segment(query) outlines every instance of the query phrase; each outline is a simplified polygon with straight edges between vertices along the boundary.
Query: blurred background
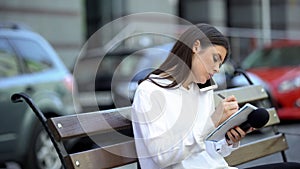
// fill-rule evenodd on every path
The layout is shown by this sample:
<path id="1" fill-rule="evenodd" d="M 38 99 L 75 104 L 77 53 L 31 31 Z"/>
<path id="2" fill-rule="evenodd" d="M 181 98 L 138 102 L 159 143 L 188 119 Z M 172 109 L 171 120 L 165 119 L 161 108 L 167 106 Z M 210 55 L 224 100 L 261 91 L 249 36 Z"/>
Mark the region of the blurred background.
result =
<path id="1" fill-rule="evenodd" d="M 250 84 L 243 74 L 251 79 L 251 83 L 263 85 L 270 95 L 271 99 L 261 103 L 264 107 L 275 106 L 278 110 L 278 114 L 283 121 L 293 121 L 293 125 L 297 126 L 300 114 L 300 0 L 154 0 L 150 1 L 140 0 L 58 0 L 0 0 L 0 116 L 0 163 L 7 163 L 2 167 L 45 168 L 57 168 L 55 152 L 45 152 L 43 148 L 50 149 L 46 144 L 49 138 L 44 139 L 45 134 L 30 110 L 23 105 L 18 108 L 9 102 L 10 95 L 15 92 L 25 92 L 31 95 L 48 117 L 76 113 L 106 109 L 130 105 L 137 85 L 138 81 L 165 60 L 177 36 L 186 29 L 188 25 L 202 22 L 214 25 L 229 38 L 231 44 L 232 52 L 230 60 L 223 65 L 220 74 L 214 77 L 221 89 Z M 17 165 L 6 161 L 18 161 Z M 49 161 L 49 156 L 54 156 L 52 160 Z M 41 158 L 36 160 L 38 154 Z"/>
<path id="2" fill-rule="evenodd" d="M 21 0 L 2 0 L 0 9 L 1 15 L 1 21 L 7 21 L 20 22 L 26 24 L 33 30 L 44 36 L 53 46 L 69 69 L 73 69 L 74 61 L 83 45 L 89 37 L 106 24 L 121 17 L 136 13 L 145 12 L 158 12 L 171 14 L 187 20 L 192 23 L 204 22 L 224 28 L 223 32 L 231 38 L 233 51 L 232 58 L 238 62 L 240 61 L 255 48 L 276 39 L 295 39 L 299 38 L 299 4 L 300 2 L 296 0 L 269 0 L 265 1 L 257 0 L 247 0 L 243 1 L 235 0 L 167 0 L 163 1 L 155 0 L 151 1 L 117 0 L 108 0 L 86 1 L 82 0 L 74 1 L 63 0 L 55 2 L 45 0 L 41 1 L 31 0 L 19 1 Z M 104 35 L 99 40 L 99 45 L 106 42 L 106 39 L 111 39 L 119 33 L 123 27 L 118 26 L 108 34 Z M 135 20 L 131 22 L 147 23 L 150 25 L 164 24 L 164 20 L 159 18 L 148 18 L 148 20 Z M 150 40 L 147 45 L 153 45 Z M 142 30 L 142 27 L 137 28 Z"/>

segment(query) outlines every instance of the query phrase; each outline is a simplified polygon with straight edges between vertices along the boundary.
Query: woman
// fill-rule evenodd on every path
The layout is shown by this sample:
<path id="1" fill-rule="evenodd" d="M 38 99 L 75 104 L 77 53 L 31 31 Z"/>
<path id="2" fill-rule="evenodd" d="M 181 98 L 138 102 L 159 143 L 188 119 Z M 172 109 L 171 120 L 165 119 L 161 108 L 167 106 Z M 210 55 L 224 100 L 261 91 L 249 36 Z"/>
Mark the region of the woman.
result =
<path id="1" fill-rule="evenodd" d="M 139 84 L 134 99 L 132 116 L 135 141 L 140 164 L 142 169 L 156 169 L 163 168 L 168 169 L 201 168 L 205 169 L 222 168 L 234 168 L 229 166 L 223 157 L 228 155 L 239 146 L 239 142 L 246 134 L 243 130 L 237 127 L 226 132 L 229 138 L 217 142 L 209 141 L 205 141 L 205 137 L 216 127 L 239 109 L 235 96 L 229 96 L 215 108 L 212 88 L 209 88 L 212 82 L 212 76 L 219 71 L 220 67 L 228 58 L 230 51 L 229 42 L 217 29 L 210 25 L 206 24 L 199 24 L 192 26 L 179 37 L 165 62 L 157 69 L 152 72 Z"/>

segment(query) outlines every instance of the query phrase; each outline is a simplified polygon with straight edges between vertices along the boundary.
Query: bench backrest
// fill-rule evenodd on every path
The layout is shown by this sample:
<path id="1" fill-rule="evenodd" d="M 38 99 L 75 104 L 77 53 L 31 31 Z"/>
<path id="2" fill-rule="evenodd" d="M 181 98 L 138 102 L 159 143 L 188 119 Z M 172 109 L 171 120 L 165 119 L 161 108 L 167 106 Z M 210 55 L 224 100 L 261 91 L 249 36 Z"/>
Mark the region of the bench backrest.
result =
<path id="1" fill-rule="evenodd" d="M 115 131 L 120 131 L 128 130 L 131 134 L 120 141 L 111 145 L 105 145 L 89 150 L 68 154 L 64 154 L 64 158 L 67 168 L 82 168 L 86 169 L 111 168 L 137 162 L 136 152 L 134 142 L 132 135 L 131 116 L 131 107 L 125 107 L 123 108 L 101 111 L 65 116 L 51 118 L 46 121 L 57 142 L 62 142 L 69 139 L 87 136 L 95 137 L 105 137 L 105 134 L 110 133 L 119 133 Z M 226 159 L 230 165 L 237 165 L 243 163 L 271 154 L 282 151 L 288 148 L 284 135 L 275 133 L 274 135 L 257 141 L 242 145 L 239 149 L 235 151 L 228 157 Z M 234 88 L 215 92 L 215 95 L 221 92 L 223 96 L 235 95 L 240 104 L 243 104 L 247 102 L 255 102 L 261 100 L 268 99 L 268 96 L 265 90 L 260 86 L 251 85 L 249 86 Z M 273 108 L 268 108 L 270 119 L 266 126 L 271 126 L 279 123 L 280 122 L 275 109 Z M 215 96 L 216 105 L 220 101 L 219 97 Z"/>

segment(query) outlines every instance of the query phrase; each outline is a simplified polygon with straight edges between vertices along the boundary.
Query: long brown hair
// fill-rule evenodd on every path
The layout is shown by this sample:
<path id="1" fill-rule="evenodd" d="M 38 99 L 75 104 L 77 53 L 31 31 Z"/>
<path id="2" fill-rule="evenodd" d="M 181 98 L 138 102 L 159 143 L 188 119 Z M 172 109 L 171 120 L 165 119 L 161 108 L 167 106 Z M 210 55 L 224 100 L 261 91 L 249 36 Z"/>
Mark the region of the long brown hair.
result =
<path id="1" fill-rule="evenodd" d="M 156 69 L 146 76 L 142 81 L 148 79 L 158 86 L 165 88 L 172 88 L 185 81 L 187 78 L 192 66 L 192 57 L 193 53 L 192 48 L 196 40 L 200 40 L 201 48 L 204 49 L 212 45 L 219 45 L 224 47 L 227 51 L 224 62 L 228 57 L 230 53 L 230 46 L 227 38 L 220 32 L 214 27 L 208 24 L 200 24 L 194 25 L 188 28 L 179 38 L 174 45 L 171 51 L 166 60 L 162 63 L 158 69 Z M 172 83 L 166 85 L 162 85 L 154 81 L 154 79 L 168 79 L 172 80 Z M 152 74 L 156 75 L 165 74 L 162 78 L 161 76 L 157 77 L 151 77 Z"/>

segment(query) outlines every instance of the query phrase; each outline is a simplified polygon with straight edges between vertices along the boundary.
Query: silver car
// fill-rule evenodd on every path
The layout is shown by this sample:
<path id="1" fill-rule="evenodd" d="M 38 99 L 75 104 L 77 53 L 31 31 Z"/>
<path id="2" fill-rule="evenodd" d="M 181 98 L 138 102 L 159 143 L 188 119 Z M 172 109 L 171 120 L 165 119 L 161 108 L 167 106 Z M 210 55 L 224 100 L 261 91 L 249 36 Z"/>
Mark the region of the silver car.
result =
<path id="1" fill-rule="evenodd" d="M 30 108 L 27 107 L 25 103 L 15 104 L 11 103 L 10 98 L 13 93 L 20 92 L 24 92 L 30 95 L 47 117 L 58 116 L 68 114 L 73 114 L 77 111 L 80 111 L 80 107 L 72 97 L 72 91 L 76 94 L 73 83 L 73 77 L 61 61 L 56 53 L 46 40 L 39 35 L 29 30 L 21 29 L 16 25 L 9 26 L 0 24 L 0 116 L 0 161 L 2 165 L 10 161 L 18 162 L 23 169 L 59 169 L 61 165 L 54 148 L 46 133 Z"/>

